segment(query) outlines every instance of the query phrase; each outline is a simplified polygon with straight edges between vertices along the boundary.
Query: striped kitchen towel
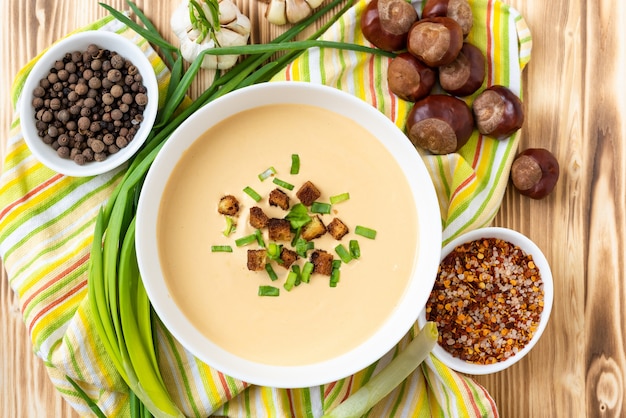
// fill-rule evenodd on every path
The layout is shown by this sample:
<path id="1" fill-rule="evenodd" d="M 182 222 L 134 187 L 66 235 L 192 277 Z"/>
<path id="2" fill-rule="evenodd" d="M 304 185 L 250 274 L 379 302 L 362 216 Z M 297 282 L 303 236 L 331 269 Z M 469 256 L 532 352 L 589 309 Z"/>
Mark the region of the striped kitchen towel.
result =
<path id="1" fill-rule="evenodd" d="M 25 324 L 31 336 L 34 353 L 44 361 L 53 384 L 82 416 L 91 413 L 64 376 L 71 376 L 108 416 L 128 416 L 128 390 L 98 339 L 87 298 L 87 268 L 95 216 L 123 174 L 123 169 L 91 178 L 70 178 L 54 173 L 36 161 L 23 142 L 17 113 L 7 143 L 0 185 L 0 251 L 11 285 L 18 297 Z M 172 397 L 187 416 L 205 417 L 212 414 L 231 417 L 317 417 L 356 391 L 400 352 L 417 331 L 416 325 L 394 349 L 373 365 L 345 379 L 316 387 L 290 390 L 251 386 L 225 375 L 201 362 L 182 347 L 156 319 L 155 330 L 161 372 Z M 459 153 L 443 156 L 423 155 L 437 189 L 446 241 L 462 232 L 488 224 L 498 210 L 508 177 L 509 167 L 517 146 L 517 136 L 501 142 L 475 135 Z M 498 414 L 494 401 L 484 389 L 470 378 L 452 371 L 432 357 L 367 414 L 371 417 L 490 417 Z M 276 79 L 305 80 L 334 86 L 367 100 L 402 128 L 411 105 L 388 93 L 386 86 L 386 59 L 356 53 L 314 49 L 307 52 L 287 67 Z M 521 93 L 521 71 L 530 57 L 531 37 L 523 19 L 515 10 L 494 0 L 472 0 L 476 23 L 469 40 L 484 50 L 488 58 L 488 84 L 503 84 Z M 367 44 L 358 27 L 359 17 L 367 2 L 363 0 L 354 6 L 325 34 L 323 38 Z M 108 17 L 85 28 L 115 31 L 135 40 L 151 59 L 162 89 L 167 85 L 169 71 L 147 43 L 119 22 Z M 32 66 L 31 62 L 18 75 L 12 91 L 14 106 L 19 97 L 24 80 Z"/>

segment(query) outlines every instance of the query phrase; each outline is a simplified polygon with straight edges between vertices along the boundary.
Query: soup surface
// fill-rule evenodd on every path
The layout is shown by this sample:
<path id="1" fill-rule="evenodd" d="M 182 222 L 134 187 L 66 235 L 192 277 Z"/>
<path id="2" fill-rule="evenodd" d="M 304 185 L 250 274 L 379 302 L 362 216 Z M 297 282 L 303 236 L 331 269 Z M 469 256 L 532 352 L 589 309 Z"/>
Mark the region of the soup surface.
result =
<path id="1" fill-rule="evenodd" d="M 372 336 L 393 311 L 404 292 L 413 270 L 417 246 L 417 215 L 407 180 L 389 152 L 367 131 L 349 119 L 319 107 L 281 104 L 264 106 L 242 112 L 220 123 L 201 135 L 184 154 L 171 175 L 159 208 L 158 237 L 160 260 L 172 298 L 193 324 L 209 339 L 226 350 L 249 360 L 266 364 L 288 366 L 310 364 L 344 354 Z M 340 281 L 336 287 L 329 287 L 329 276 L 313 274 L 309 283 L 303 283 L 288 292 L 282 287 L 289 270 L 275 265 L 278 280 L 272 282 L 265 271 L 249 271 L 246 264 L 247 250 L 256 246 L 236 247 L 234 240 L 255 232 L 249 224 L 249 207 L 261 206 L 269 217 L 283 218 L 288 212 L 267 204 L 269 192 L 278 187 L 270 178 L 262 182 L 257 176 L 271 166 L 276 170 L 275 177 L 295 185 L 293 191 L 281 189 L 290 196 L 291 207 L 299 201 L 294 194 L 309 179 L 321 192 L 320 202 L 329 202 L 330 196 L 348 192 L 351 199 L 333 205 L 331 213 L 321 216 L 326 226 L 335 217 L 340 218 L 351 231 L 339 241 L 347 247 L 350 239 L 357 239 L 360 245 L 361 257 L 341 266 Z M 220 197 L 231 194 L 237 197 L 240 204 L 236 230 L 228 237 L 224 236 L 225 217 L 216 211 Z M 326 250 L 338 258 L 333 249 L 339 242 L 327 234 L 315 240 L 315 247 Z M 257 294 L 260 285 L 270 285 L 281 288 L 279 297 L 262 297 Z M 353 233 L 357 224 L 377 230 L 376 239 L 368 239 Z M 301 162 L 299 174 L 290 175 L 291 154 L 298 154 Z M 242 191 L 248 185 L 264 197 L 257 203 Z M 211 252 L 212 245 L 231 245 L 233 253 Z"/>

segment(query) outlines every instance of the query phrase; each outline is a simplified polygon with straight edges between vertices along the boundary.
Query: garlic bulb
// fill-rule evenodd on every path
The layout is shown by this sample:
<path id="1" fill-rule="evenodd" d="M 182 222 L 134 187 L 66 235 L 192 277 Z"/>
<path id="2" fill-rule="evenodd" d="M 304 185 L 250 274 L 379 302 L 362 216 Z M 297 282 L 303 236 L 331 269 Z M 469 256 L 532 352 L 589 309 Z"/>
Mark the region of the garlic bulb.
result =
<path id="1" fill-rule="evenodd" d="M 241 13 L 237 5 L 230 0 L 199 0 L 195 1 L 183 0 L 171 17 L 170 23 L 173 31 L 179 39 L 181 54 L 186 61 L 193 62 L 203 50 L 211 48 L 218 48 L 222 46 L 237 46 L 246 45 L 249 38 L 251 27 L 249 18 Z M 231 68 L 237 61 L 239 55 L 205 55 L 201 67 L 207 69 L 217 69 L 222 70 Z M 219 16 L 215 16 L 217 10 Z"/>
<path id="2" fill-rule="evenodd" d="M 277 25 L 291 24 L 299 22 L 312 14 L 313 10 L 320 6 L 323 0 L 269 0 L 265 15 L 268 21 Z"/>

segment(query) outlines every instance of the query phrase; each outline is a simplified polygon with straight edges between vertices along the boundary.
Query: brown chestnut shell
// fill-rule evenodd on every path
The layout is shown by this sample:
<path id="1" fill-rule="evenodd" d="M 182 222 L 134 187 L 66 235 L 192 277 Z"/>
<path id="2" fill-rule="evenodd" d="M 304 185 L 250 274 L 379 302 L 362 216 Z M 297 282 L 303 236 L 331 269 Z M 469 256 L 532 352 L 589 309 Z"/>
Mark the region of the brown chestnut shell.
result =
<path id="1" fill-rule="evenodd" d="M 453 96 L 442 94 L 433 94 L 415 103 L 407 118 L 406 127 L 409 138 L 413 144 L 429 151 L 434 154 L 446 154 L 458 151 L 471 137 L 474 127 L 474 123 L 472 113 L 468 105 L 462 100 Z"/>
<path id="2" fill-rule="evenodd" d="M 387 72 L 387 78 L 389 89 L 400 98 L 404 100 L 414 102 L 427 96 L 432 91 L 437 79 L 436 71 L 424 64 L 411 54 L 405 52 L 400 54 L 393 58 L 388 67 Z"/>
<path id="3" fill-rule="evenodd" d="M 414 22 L 418 20 L 417 13 L 411 4 L 403 0 L 372 0 L 366 7 L 361 16 L 360 25 L 364 37 L 375 46 L 380 49 L 391 52 L 405 49 L 407 40 L 408 32 Z M 394 7 L 395 2 L 398 7 Z M 383 15 L 380 14 L 382 9 Z"/>
<path id="4" fill-rule="evenodd" d="M 449 17 L 455 20 L 461 26 L 464 36 L 467 36 L 473 27 L 473 13 L 470 5 L 467 0 L 427 0 L 422 11 L 422 18 L 441 17 Z"/>
<path id="5" fill-rule="evenodd" d="M 522 127 L 524 120 L 524 113 L 522 103 L 518 96 L 505 86 L 498 85 L 494 85 L 485 89 L 477 96 L 472 104 L 472 109 L 478 131 L 482 134 L 498 139 L 504 139 L 509 137 Z"/>
<path id="6" fill-rule="evenodd" d="M 542 199 L 549 195 L 555 187 L 559 177 L 560 171 L 558 162 L 552 153 L 546 149 L 542 148 L 530 148 L 523 151 L 516 156 L 511 168 L 511 179 L 513 184 L 520 194 L 536 199 Z"/>
<path id="7" fill-rule="evenodd" d="M 407 50 L 427 65 L 432 67 L 436 67 L 449 64 L 455 60 L 463 45 L 463 37 L 462 30 L 459 24 L 451 18 L 445 17 L 435 17 L 420 20 L 414 23 L 408 33 L 407 42 Z"/>
<path id="8" fill-rule="evenodd" d="M 484 55 L 478 47 L 466 42 L 455 60 L 451 63 L 447 65 L 439 67 L 439 83 L 444 90 L 449 93 L 456 96 L 469 96 L 478 90 L 483 84 L 486 72 L 485 67 L 486 60 Z"/>

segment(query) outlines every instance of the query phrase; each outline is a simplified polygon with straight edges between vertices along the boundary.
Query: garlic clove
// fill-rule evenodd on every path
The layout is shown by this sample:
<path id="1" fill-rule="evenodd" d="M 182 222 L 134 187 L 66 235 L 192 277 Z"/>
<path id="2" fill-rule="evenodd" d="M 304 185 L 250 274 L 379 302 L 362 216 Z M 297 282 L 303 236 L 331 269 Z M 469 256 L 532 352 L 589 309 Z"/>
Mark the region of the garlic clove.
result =
<path id="1" fill-rule="evenodd" d="M 308 3 L 304 0 L 286 0 L 286 15 L 288 23 L 295 23 L 299 22 L 312 14 L 312 10 Z"/>
<path id="2" fill-rule="evenodd" d="M 236 20 L 239 13 L 239 10 L 235 4 L 228 0 L 223 0 L 219 2 L 219 13 L 220 13 L 219 17 L 220 25 L 225 25 Z"/>
<path id="3" fill-rule="evenodd" d="M 265 18 L 271 23 L 278 25 L 283 25 L 287 23 L 286 8 L 286 0 L 271 0 L 270 1 L 266 9 Z"/>
<path id="4" fill-rule="evenodd" d="M 325 0 L 305 0 L 311 9 L 315 9 L 320 6 L 323 2 Z"/>

